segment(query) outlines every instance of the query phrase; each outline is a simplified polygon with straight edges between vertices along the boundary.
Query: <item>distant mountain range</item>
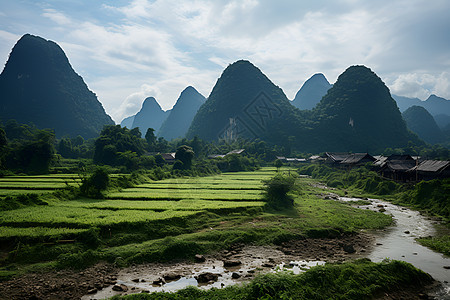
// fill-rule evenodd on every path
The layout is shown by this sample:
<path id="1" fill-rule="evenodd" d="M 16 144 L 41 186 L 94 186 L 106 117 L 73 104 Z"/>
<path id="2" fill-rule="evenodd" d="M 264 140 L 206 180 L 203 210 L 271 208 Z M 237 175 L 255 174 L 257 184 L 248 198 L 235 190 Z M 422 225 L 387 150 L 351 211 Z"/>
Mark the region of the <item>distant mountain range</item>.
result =
<path id="1" fill-rule="evenodd" d="M 280 151 L 290 153 L 293 149 L 304 152 L 343 151 L 364 151 L 379 152 L 388 147 L 394 148 L 407 146 L 411 142 L 418 145 L 423 143 L 416 135 L 433 144 L 440 140 L 438 124 L 448 132 L 450 120 L 450 101 L 433 95 L 425 101 L 393 95 L 377 75 L 365 66 L 352 66 L 342 73 L 334 85 L 330 84 L 323 74 L 315 74 L 303 84 L 292 102 L 288 100 L 282 89 L 277 86 L 258 68 L 248 61 L 238 60 L 224 70 L 207 99 L 190 86 L 183 90 L 172 110 L 164 111 L 154 97 L 144 99 L 141 110 L 135 115 L 125 118 L 120 124 L 129 128 L 139 127 L 143 137 L 150 126 L 161 137 L 168 139 L 197 136 L 208 141 L 222 140 L 235 141 L 241 138 L 259 140 L 280 147 Z M 82 135 L 86 138 L 96 137 L 104 125 L 114 123 L 106 113 L 94 94 L 89 90 L 81 77 L 74 72 L 61 48 L 53 42 L 31 35 L 24 35 L 16 44 L 0 77 L 0 117 L 2 121 L 13 119 L 23 123 L 32 122 L 42 128 L 54 128 L 58 137 Z M 408 108 L 416 104 L 425 108 Z M 417 134 L 412 134 L 405 124 Z M 403 115 L 403 120 L 400 110 L 406 110 Z M 425 133 L 419 130 L 427 128 Z M 436 116 L 436 123 L 431 114 Z"/>
<path id="2" fill-rule="evenodd" d="M 297 109 L 292 106 L 281 89 L 273 84 L 262 72 L 248 61 L 239 61 L 227 67 L 218 80 L 206 102 L 201 106 L 190 127 L 187 137 L 191 138 L 196 135 L 207 140 L 247 138 L 258 139 L 281 146 L 286 149 L 295 148 L 301 151 L 319 152 L 324 151 L 381 151 L 387 147 L 402 147 L 407 145 L 409 141 L 418 144 L 422 143 L 419 139 L 408 131 L 395 102 L 392 98 L 388 89 L 378 76 L 365 66 L 352 66 L 340 75 L 337 82 L 311 111 Z M 323 82 L 324 77 L 319 75 L 312 82 Z"/>
<path id="3" fill-rule="evenodd" d="M 301 128 L 299 115 L 300 111 L 294 108 L 281 89 L 273 84 L 260 70 L 248 61 L 240 60 L 228 66 L 217 81 L 211 93 L 206 101 L 200 108 L 194 118 L 187 134 L 187 138 L 192 138 L 196 135 L 205 140 L 215 140 L 222 139 L 231 141 L 240 138 L 254 139 L 258 138 L 276 144 L 287 145 L 289 136 L 295 135 L 295 130 Z"/>
<path id="4" fill-rule="evenodd" d="M 135 115 L 123 119 L 121 123 L 121 127 L 126 127 L 130 129 L 139 127 L 143 137 L 145 135 L 148 128 L 153 128 L 159 137 L 163 137 L 167 140 L 171 140 L 175 138 L 183 138 L 185 135 L 198 109 L 205 101 L 205 97 L 198 92 L 194 87 L 190 86 L 182 91 L 173 108 L 167 111 L 163 111 L 156 99 L 152 97 L 149 97 L 144 100 L 141 110 Z"/>
<path id="5" fill-rule="evenodd" d="M 387 87 L 377 75 L 365 66 L 352 66 L 339 76 L 337 81 L 313 110 L 312 120 L 317 123 L 313 130 L 316 141 L 313 148 L 317 152 L 327 149 L 334 151 L 353 151 L 364 152 L 369 151 L 376 152 L 389 147 L 402 147 L 407 145 L 410 140 L 415 144 L 421 143 L 415 136 L 409 133 L 398 108 Z"/>
<path id="6" fill-rule="evenodd" d="M 94 93 L 90 91 L 84 81 L 72 68 L 63 50 L 56 43 L 26 33 L 16 44 L 13 48 L 4 69 L 0 75 L 0 120 L 3 122 L 13 118 L 20 123 L 33 123 L 39 128 L 53 128 L 57 137 L 68 136 L 73 137 L 79 135 L 88 138 L 97 137 L 104 125 L 114 124 L 113 120 L 107 114 Z"/>
<path id="7" fill-rule="evenodd" d="M 171 140 L 175 138 L 181 138 L 185 136 L 190 125 L 199 108 L 205 101 L 205 97 L 198 92 L 194 87 L 190 86 L 183 90 L 178 99 L 167 118 L 162 124 L 160 130 L 159 128 L 158 136 L 164 137 L 167 140 Z"/>
<path id="8" fill-rule="evenodd" d="M 143 137 L 147 133 L 148 128 L 152 128 L 157 132 L 168 115 L 169 115 L 170 111 L 164 111 L 154 97 L 149 97 L 144 100 L 141 109 L 134 117 L 131 128 L 135 128 L 138 127 Z"/>
<path id="9" fill-rule="evenodd" d="M 445 138 L 441 130 L 437 125 L 433 117 L 424 107 L 420 106 L 412 106 L 405 110 L 402 115 L 406 123 L 408 128 L 419 136 L 423 140 L 431 144 L 435 144 L 441 142 L 443 142 Z"/>
<path id="10" fill-rule="evenodd" d="M 306 109 L 311 110 L 319 103 L 322 98 L 332 86 L 328 81 L 323 74 L 319 73 L 315 74 L 305 82 L 295 96 L 294 100 L 291 102 L 294 106 L 300 109 Z"/>

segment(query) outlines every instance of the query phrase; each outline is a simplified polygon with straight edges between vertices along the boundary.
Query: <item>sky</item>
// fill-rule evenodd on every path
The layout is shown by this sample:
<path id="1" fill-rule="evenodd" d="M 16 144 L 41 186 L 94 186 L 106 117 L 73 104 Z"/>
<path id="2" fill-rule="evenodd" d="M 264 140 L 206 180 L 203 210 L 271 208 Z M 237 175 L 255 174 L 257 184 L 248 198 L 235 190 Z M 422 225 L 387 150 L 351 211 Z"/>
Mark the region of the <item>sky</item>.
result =
<path id="1" fill-rule="evenodd" d="M 183 89 L 190 85 L 207 97 L 225 67 L 242 58 L 252 62 L 277 85 L 283 89 L 288 98 L 292 100 L 303 83 L 315 73 L 323 73 L 332 84 L 350 65 L 367 65 L 387 84 L 393 94 L 425 100 L 432 93 L 450 100 L 450 0 L 314 0 L 309 1 L 285 0 L 272 1 L 266 0 L 207 1 L 203 0 L 95 0 L 0 0 L 0 60 L 4 65 L 13 46 L 22 35 L 29 33 L 55 42 L 62 47 L 74 69 L 97 96 L 108 114 L 117 122 L 139 111 L 145 97 L 154 96 L 165 111 L 172 107 Z"/>

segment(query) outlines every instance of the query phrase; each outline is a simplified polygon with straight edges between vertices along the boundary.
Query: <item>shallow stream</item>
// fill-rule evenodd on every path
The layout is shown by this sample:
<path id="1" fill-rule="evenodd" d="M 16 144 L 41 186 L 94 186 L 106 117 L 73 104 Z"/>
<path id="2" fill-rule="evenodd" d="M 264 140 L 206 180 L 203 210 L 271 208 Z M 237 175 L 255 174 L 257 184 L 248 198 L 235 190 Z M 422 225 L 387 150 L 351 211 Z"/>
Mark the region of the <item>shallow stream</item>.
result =
<path id="1" fill-rule="evenodd" d="M 273 247 L 254 247 L 250 246 L 245 248 L 235 256 L 242 263 L 238 266 L 225 268 L 221 260 L 209 259 L 201 263 L 153 264 L 145 265 L 124 269 L 118 274 L 117 285 L 124 285 L 129 289 L 125 293 L 114 291 L 111 286 L 99 291 L 92 295 L 86 295 L 81 299 L 104 299 L 119 294 L 126 294 L 144 292 L 169 291 L 175 291 L 191 285 L 204 289 L 213 287 L 220 288 L 250 280 L 258 273 L 276 272 L 285 269 L 291 270 L 297 274 L 314 266 L 326 263 L 322 261 L 305 261 L 298 257 L 294 259 Z M 362 209 L 380 210 L 392 215 L 395 222 L 393 226 L 375 233 L 375 241 L 373 247 L 364 253 L 360 253 L 354 257 L 366 257 L 376 262 L 386 259 L 403 260 L 430 274 L 435 279 L 441 282 L 442 286 L 434 292 L 438 299 L 450 299 L 450 270 L 443 267 L 450 267 L 450 259 L 415 242 L 415 238 L 433 235 L 435 231 L 432 219 L 422 216 L 418 212 L 383 201 L 370 198 L 367 205 L 357 205 Z M 217 281 L 206 283 L 198 283 L 196 276 L 207 272 L 218 275 Z M 182 277 L 175 280 L 168 280 L 163 284 L 154 284 L 162 275 L 169 273 L 177 274 Z M 339 201 L 356 201 L 362 199 L 339 197 Z"/>
<path id="2" fill-rule="evenodd" d="M 368 252 L 367 257 L 375 262 L 379 262 L 386 258 L 396 260 L 405 261 L 428 273 L 435 279 L 443 283 L 443 291 L 440 292 L 440 299 L 450 299 L 450 270 L 445 268 L 450 266 L 450 259 L 441 254 L 421 245 L 414 240 L 417 238 L 430 236 L 434 235 L 435 231 L 433 224 L 437 222 L 420 214 L 420 213 L 388 202 L 375 199 L 369 199 L 370 204 L 357 206 L 362 209 L 381 210 L 385 210 L 384 213 L 392 215 L 396 224 L 382 231 L 376 232 L 376 241 L 372 251 Z M 340 201 L 356 201 L 362 199 L 349 198 L 341 197 Z"/>

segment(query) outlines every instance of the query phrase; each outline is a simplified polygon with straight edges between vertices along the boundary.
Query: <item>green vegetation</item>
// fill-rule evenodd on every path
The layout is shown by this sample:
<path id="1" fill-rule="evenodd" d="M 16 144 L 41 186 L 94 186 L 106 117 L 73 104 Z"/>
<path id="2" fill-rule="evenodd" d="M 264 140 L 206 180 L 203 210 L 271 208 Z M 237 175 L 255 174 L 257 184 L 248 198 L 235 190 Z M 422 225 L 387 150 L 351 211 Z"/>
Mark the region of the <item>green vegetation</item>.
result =
<path id="1" fill-rule="evenodd" d="M 265 192 L 264 197 L 267 202 L 269 206 L 275 209 L 286 208 L 292 208 L 294 203 L 293 198 L 288 194 L 294 187 L 295 182 L 295 178 L 290 176 L 285 176 L 281 174 L 277 174 L 272 178 L 263 182 Z"/>
<path id="2" fill-rule="evenodd" d="M 363 166 L 358 168 L 354 168 L 350 170 L 345 170 L 334 168 L 330 166 L 322 164 L 310 164 L 299 169 L 299 174 L 309 175 L 313 178 L 322 180 L 327 186 L 335 188 L 350 190 L 360 194 L 368 194 L 385 196 L 395 194 L 405 189 L 403 186 L 393 181 L 385 179 L 380 176 L 375 172 L 370 170 L 370 168 Z"/>
<path id="3" fill-rule="evenodd" d="M 286 272 L 258 276 L 255 280 L 247 284 L 219 289 L 201 290 L 193 287 L 189 287 L 174 293 L 166 293 L 162 292 L 149 294 L 138 294 L 120 297 L 116 296 L 111 299 L 131 299 L 135 300 L 154 299 L 372 299 L 383 293 L 387 293 L 431 283 L 432 279 L 429 275 L 404 262 L 396 261 L 373 263 L 365 259 L 350 263 L 338 264 L 327 264 L 323 266 L 318 266 L 298 275 Z"/>
<path id="4" fill-rule="evenodd" d="M 444 217 L 448 222 L 450 218 L 450 177 L 442 180 L 438 179 L 427 181 L 423 181 L 415 185 L 414 188 L 404 193 L 398 202 L 400 203 L 407 204 L 436 215 Z"/>
<path id="5" fill-rule="evenodd" d="M 432 237 L 420 238 L 416 240 L 421 243 L 421 244 L 434 250 L 444 254 L 450 257 L 450 235 L 446 234 L 448 235 L 443 235 L 435 237 Z"/>
<path id="6" fill-rule="evenodd" d="M 369 228 L 383 228 L 391 223 L 391 218 L 384 214 L 357 209 L 335 201 L 321 199 L 316 196 L 318 190 L 308 185 L 310 179 L 298 178 L 294 184 L 303 186 L 302 193 L 296 187 L 289 194 L 295 205 L 290 210 L 266 211 L 262 200 L 263 180 L 268 180 L 277 174 L 275 168 L 265 168 L 254 172 L 236 172 L 206 177 L 172 178 L 141 183 L 143 178 L 111 175 L 113 186 L 131 186 L 137 183 L 136 187 L 104 190 L 105 199 L 90 199 L 75 197 L 38 196 L 38 200 L 43 198 L 48 205 L 31 205 L 0 212 L 0 226 L 6 230 L 0 238 L 8 242 L 8 254 L 1 264 L 0 271 L 7 271 L 10 276 L 20 271 L 45 262 L 60 267 L 84 267 L 99 261 L 107 261 L 121 266 L 152 261 L 165 261 L 175 258 L 192 258 L 195 253 L 208 253 L 227 248 L 236 243 L 275 244 L 301 237 L 313 237 L 336 236 Z M 72 175 L 26 177 L 32 182 L 71 180 Z M 58 239 L 72 239 L 70 244 L 58 244 Z M 236 183 L 236 189 L 223 189 Z M 16 177 L 5 177 L 11 183 Z M 56 192 L 64 194 L 67 188 Z M 49 244 L 43 249 L 42 242 Z M 282 176 L 283 169 L 276 176 Z M 18 180 L 25 179 L 21 175 Z"/>

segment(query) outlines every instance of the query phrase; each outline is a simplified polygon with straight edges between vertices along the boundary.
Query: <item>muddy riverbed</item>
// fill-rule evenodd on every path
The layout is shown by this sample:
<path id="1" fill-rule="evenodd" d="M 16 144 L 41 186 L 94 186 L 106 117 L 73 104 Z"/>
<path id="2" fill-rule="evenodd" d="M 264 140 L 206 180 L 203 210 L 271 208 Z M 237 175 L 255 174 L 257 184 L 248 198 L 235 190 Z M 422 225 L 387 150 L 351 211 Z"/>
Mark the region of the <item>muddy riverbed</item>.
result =
<path id="1" fill-rule="evenodd" d="M 434 278 L 442 283 L 439 288 L 429 292 L 438 299 L 450 299 L 450 270 L 443 267 L 450 266 L 449 259 L 422 246 L 415 242 L 416 237 L 434 235 L 433 220 L 421 215 L 417 212 L 382 201 L 370 199 L 367 205 L 358 205 L 362 209 L 380 210 L 393 216 L 396 225 L 370 234 L 362 232 L 333 239 L 307 239 L 295 241 L 278 246 L 268 246 L 264 247 L 237 245 L 214 255 L 198 257 L 196 262 L 180 262 L 168 264 L 159 264 L 155 263 L 135 266 L 119 270 L 109 265 L 98 265 L 81 272 L 64 271 L 42 274 L 29 274 L 13 280 L 0 283 L 0 299 L 103 299 L 117 295 L 145 292 L 164 291 L 175 291 L 190 285 L 204 289 L 214 287 L 218 288 L 251 280 L 259 273 L 275 272 L 284 269 L 299 273 L 311 267 L 328 262 L 343 261 L 366 257 L 374 261 L 380 261 L 387 258 L 406 261 L 431 274 Z M 415 291 L 409 294 L 398 296 L 408 300 L 419 293 Z M 353 201 L 362 199 L 338 198 L 337 201 Z M 388 296 L 383 299 L 396 299 L 396 297 Z"/>

